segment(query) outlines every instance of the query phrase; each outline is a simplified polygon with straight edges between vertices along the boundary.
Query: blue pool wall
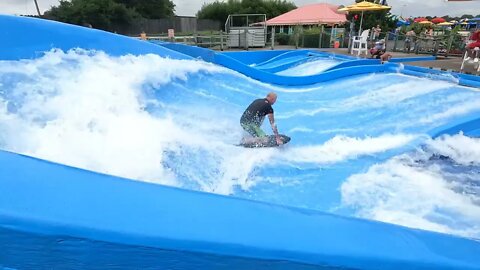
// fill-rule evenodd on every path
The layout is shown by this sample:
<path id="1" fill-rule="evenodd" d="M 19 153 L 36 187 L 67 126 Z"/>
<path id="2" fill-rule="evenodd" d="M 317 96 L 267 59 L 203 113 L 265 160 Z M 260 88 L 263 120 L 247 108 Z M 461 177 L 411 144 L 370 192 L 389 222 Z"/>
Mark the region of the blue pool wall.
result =
<path id="1" fill-rule="evenodd" d="M 173 58 L 178 59 L 191 59 L 191 57 L 184 54 L 161 47 L 151 43 L 99 30 L 72 25 L 67 25 L 46 20 L 28 17 L 24 17 L 4 15 L 0 15 L 1 42 L 0 43 L 0 60 L 31 59 L 41 57 L 44 53 L 54 49 L 60 49 L 64 51 L 77 48 L 92 50 L 104 51 L 113 56 L 117 56 L 129 54 L 138 55 L 151 53 Z"/>
<path id="2" fill-rule="evenodd" d="M 115 243 L 144 246 L 163 249 L 238 256 L 248 258 L 291 261 L 319 265 L 338 266 L 359 269 L 370 269 L 379 265 L 384 269 L 478 269 L 480 265 L 480 243 L 467 239 L 377 222 L 337 216 L 316 211 L 282 206 L 128 180 L 74 168 L 0 150 L 0 182 L 3 194 L 0 198 L 0 226 L 14 230 L 41 234 L 73 236 Z"/>
<path id="3" fill-rule="evenodd" d="M 480 269 L 480 243 L 474 240 L 409 228 L 378 222 L 338 216 L 312 210 L 288 207 L 134 181 L 75 168 L 5 151 L 0 151 L 0 227 L 5 229 L 42 235 L 67 236 L 168 250 L 195 252 L 269 260 L 289 261 L 324 266 L 363 269 L 381 268 L 386 269 Z M 69 49 L 78 47 L 88 49 L 102 50 L 112 55 L 154 53 L 172 58 L 189 59 L 190 56 L 144 42 L 100 31 L 37 19 L 7 16 L 0 16 L 0 26 L 7 41 L 0 55 L 2 60 L 13 60 L 40 57 L 44 51 L 53 48 Z M 370 72 L 386 71 L 393 65 L 370 65 Z M 0 266 L 5 266 L 0 255 Z M 350 74 L 347 67 L 344 74 Z M 22 37 L 16 37 L 21 34 L 30 38 Z"/>

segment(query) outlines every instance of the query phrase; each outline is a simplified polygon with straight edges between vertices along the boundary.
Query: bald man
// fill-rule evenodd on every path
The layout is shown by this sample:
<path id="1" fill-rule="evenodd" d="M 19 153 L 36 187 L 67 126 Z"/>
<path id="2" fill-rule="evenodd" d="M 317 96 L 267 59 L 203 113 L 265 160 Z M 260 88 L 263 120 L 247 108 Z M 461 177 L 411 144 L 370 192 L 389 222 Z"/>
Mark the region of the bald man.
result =
<path id="1" fill-rule="evenodd" d="M 260 128 L 266 115 L 268 115 L 269 120 L 278 145 L 283 144 L 283 142 L 280 137 L 274 120 L 274 111 L 272 105 L 276 102 L 277 96 L 275 92 L 270 92 L 265 98 L 261 99 L 254 100 L 247 108 L 240 119 L 240 123 L 243 129 L 247 132 L 254 137 L 259 138 L 266 137 L 265 132 Z"/>

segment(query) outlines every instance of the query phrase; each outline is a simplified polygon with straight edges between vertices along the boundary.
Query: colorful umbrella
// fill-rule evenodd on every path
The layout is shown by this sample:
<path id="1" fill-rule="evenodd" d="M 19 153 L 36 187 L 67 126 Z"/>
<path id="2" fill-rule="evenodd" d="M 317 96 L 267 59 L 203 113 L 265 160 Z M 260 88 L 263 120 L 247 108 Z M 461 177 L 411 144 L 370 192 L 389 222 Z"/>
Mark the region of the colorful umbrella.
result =
<path id="1" fill-rule="evenodd" d="M 361 12 L 361 20 L 359 30 L 360 33 L 362 31 L 363 15 L 364 11 L 374 11 L 387 10 L 391 9 L 391 7 L 370 2 L 366 1 L 363 1 L 358 3 L 344 7 L 345 8 L 338 9 L 338 11 L 355 12 Z"/>
<path id="2" fill-rule="evenodd" d="M 436 24 L 439 26 L 450 26 L 454 24 L 455 23 L 449 22 L 443 22 L 441 23 Z"/>
<path id="3" fill-rule="evenodd" d="M 446 20 L 442 18 L 438 17 L 431 20 L 432 23 L 437 24 L 446 22 Z"/>
<path id="4" fill-rule="evenodd" d="M 420 18 L 416 18 L 415 17 L 414 22 L 418 22 L 416 23 L 424 21 L 428 21 L 428 19 L 423 17 L 418 17 Z"/>

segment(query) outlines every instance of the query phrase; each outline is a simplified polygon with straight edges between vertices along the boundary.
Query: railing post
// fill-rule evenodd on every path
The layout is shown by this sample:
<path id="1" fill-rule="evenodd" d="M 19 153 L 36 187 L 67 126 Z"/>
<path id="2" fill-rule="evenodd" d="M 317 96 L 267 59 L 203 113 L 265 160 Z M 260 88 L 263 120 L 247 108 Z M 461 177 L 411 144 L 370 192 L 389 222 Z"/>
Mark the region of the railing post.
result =
<path id="1" fill-rule="evenodd" d="M 272 30 L 271 35 L 271 49 L 274 50 L 275 38 L 275 26 L 273 26 L 271 32 Z"/>
<path id="2" fill-rule="evenodd" d="M 353 30 L 355 23 L 354 25 L 353 19 L 350 23 L 350 28 L 348 36 L 348 53 L 349 55 L 352 51 L 352 38 L 354 34 L 354 28 Z"/>
<path id="3" fill-rule="evenodd" d="M 324 28 L 322 23 L 320 26 L 319 42 L 319 48 L 322 48 L 322 44 L 323 34 Z"/>
<path id="4" fill-rule="evenodd" d="M 393 52 L 397 52 L 397 46 L 398 38 L 400 34 L 398 33 L 393 34 L 395 35 L 394 41 L 394 45 L 392 50 Z"/>
<path id="5" fill-rule="evenodd" d="M 416 38 L 415 39 L 415 44 L 414 42 L 415 46 L 415 54 L 417 54 L 418 56 L 419 52 L 419 47 L 420 41 L 420 37 Z"/>
<path id="6" fill-rule="evenodd" d="M 245 29 L 245 49 L 248 50 L 249 50 L 248 41 L 248 29 Z"/>
<path id="7" fill-rule="evenodd" d="M 439 43 L 437 38 L 433 38 L 434 46 L 432 54 L 433 56 L 437 56 L 438 55 L 438 51 Z"/>
<path id="8" fill-rule="evenodd" d="M 225 50 L 223 48 L 223 32 L 224 31 L 220 30 L 220 47 L 221 51 Z"/>

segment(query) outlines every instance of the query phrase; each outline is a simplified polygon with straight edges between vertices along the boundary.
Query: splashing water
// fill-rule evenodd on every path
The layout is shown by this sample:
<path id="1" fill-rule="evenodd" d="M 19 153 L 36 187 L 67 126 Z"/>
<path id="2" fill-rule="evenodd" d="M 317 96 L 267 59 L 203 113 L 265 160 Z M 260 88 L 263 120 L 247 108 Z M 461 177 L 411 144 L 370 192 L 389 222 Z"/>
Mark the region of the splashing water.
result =
<path id="1" fill-rule="evenodd" d="M 285 70 L 275 73 L 279 75 L 290 76 L 306 76 L 311 75 L 318 74 L 340 63 L 340 61 L 328 59 L 320 59 L 322 60 L 309 61 L 300 64 Z"/>
<path id="2" fill-rule="evenodd" d="M 466 137 L 462 135 L 442 137 L 428 142 L 425 148 L 416 152 L 396 156 L 384 163 L 372 165 L 367 172 L 350 176 L 341 188 L 343 204 L 354 208 L 359 216 L 407 226 L 479 238 L 480 234 L 480 158 L 480 139 Z"/>

